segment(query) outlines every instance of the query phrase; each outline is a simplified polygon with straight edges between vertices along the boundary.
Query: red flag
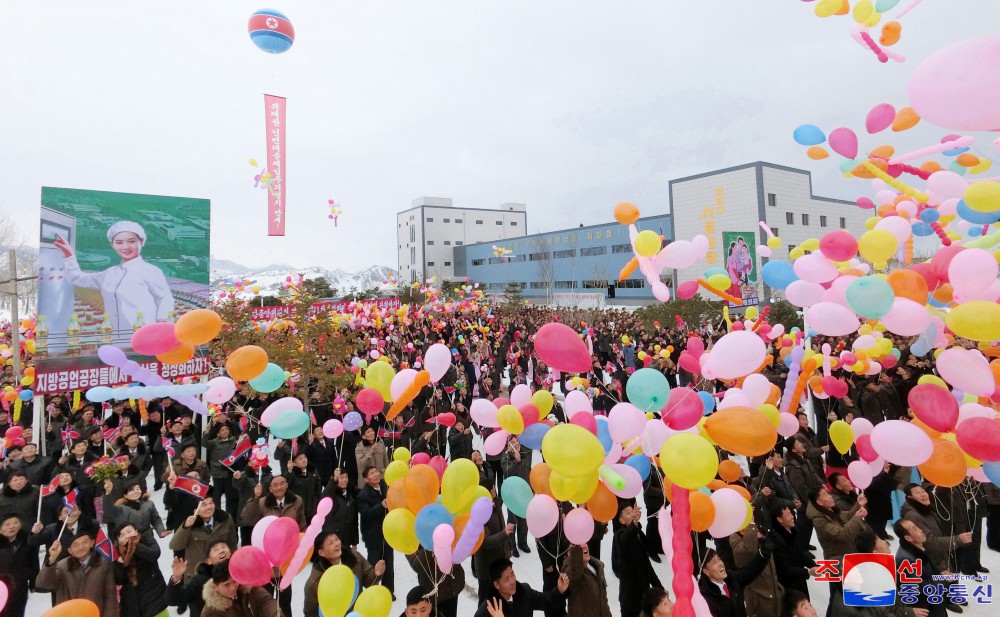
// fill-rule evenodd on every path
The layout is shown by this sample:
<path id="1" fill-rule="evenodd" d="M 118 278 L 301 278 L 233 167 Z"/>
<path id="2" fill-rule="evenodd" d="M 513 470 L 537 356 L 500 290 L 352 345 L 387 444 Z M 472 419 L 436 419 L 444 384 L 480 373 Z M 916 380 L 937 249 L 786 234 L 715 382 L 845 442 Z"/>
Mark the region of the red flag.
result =
<path id="1" fill-rule="evenodd" d="M 64 506 L 70 509 L 76 508 L 75 507 L 76 500 L 79 492 L 79 488 L 75 488 L 72 490 L 65 494 L 62 501 Z"/>
<path id="2" fill-rule="evenodd" d="M 120 426 L 107 428 L 102 432 L 105 441 L 113 441 L 117 438 L 121 431 L 121 424 Z"/>
<path id="3" fill-rule="evenodd" d="M 232 453 L 220 462 L 223 466 L 230 467 L 243 457 L 250 451 L 252 444 L 247 434 L 242 434 L 238 440 Z"/>
<path id="4" fill-rule="evenodd" d="M 197 498 L 202 499 L 207 496 L 209 488 L 208 484 L 189 476 L 182 475 L 177 477 L 173 489 L 179 490 Z"/>
<path id="5" fill-rule="evenodd" d="M 268 191 L 268 236 L 285 236 L 285 208 L 286 197 L 285 150 L 285 116 L 286 98 L 265 94 L 265 133 L 268 156 L 266 166 L 272 177 L 273 181 Z"/>
<path id="6" fill-rule="evenodd" d="M 61 439 L 64 444 L 76 440 L 80 439 L 81 434 L 77 431 L 72 429 L 61 429 Z"/>
<path id="7" fill-rule="evenodd" d="M 95 547 L 100 554 L 111 562 L 116 562 L 119 557 L 119 555 L 115 547 L 105 533 L 103 529 L 99 527 L 96 538 Z"/>
<path id="8" fill-rule="evenodd" d="M 46 497 L 54 493 L 57 488 L 59 484 L 59 475 L 57 474 L 51 481 L 50 483 L 41 487 L 41 496 Z"/>

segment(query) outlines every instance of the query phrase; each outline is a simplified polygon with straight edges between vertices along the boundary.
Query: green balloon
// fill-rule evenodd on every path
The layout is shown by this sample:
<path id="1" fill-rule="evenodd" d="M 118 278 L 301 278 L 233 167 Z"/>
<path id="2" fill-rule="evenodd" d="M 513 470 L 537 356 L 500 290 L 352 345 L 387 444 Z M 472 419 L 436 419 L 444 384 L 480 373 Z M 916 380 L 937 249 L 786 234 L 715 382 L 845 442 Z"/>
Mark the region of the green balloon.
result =
<path id="1" fill-rule="evenodd" d="M 504 503 L 508 508 L 512 512 L 518 517 L 525 518 L 529 501 L 534 496 L 530 486 L 525 480 L 517 476 L 511 476 L 504 480 L 501 486 L 501 495 Z"/>

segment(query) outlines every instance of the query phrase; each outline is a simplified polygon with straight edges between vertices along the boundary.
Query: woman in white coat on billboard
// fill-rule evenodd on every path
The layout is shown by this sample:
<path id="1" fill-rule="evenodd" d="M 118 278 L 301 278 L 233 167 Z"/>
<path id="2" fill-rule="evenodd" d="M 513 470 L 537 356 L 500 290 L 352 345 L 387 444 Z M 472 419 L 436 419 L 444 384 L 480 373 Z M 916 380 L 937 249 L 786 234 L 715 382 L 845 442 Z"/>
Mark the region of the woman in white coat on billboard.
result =
<path id="1" fill-rule="evenodd" d="M 138 224 L 131 221 L 120 221 L 109 227 L 107 237 L 112 247 L 121 259 L 121 263 L 100 272 L 85 272 L 81 270 L 73 250 L 63 237 L 57 235 L 55 246 L 66 256 L 66 275 L 68 282 L 74 286 L 99 290 L 103 296 L 104 310 L 109 316 L 114 333 L 127 332 L 130 337 L 139 313 L 143 315 L 143 322 L 166 321 L 174 308 L 174 300 L 164 275 L 159 268 L 143 260 L 141 250 L 146 240 L 145 230 Z"/>

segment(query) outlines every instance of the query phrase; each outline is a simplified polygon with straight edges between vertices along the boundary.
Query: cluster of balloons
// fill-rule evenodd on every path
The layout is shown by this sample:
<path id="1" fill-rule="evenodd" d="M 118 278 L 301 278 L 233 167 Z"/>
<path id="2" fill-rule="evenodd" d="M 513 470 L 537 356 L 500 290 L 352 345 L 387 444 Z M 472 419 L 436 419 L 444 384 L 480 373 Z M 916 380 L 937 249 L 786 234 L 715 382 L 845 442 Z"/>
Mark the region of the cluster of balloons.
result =
<path id="1" fill-rule="evenodd" d="M 339 217 L 342 213 L 342 205 L 336 202 L 332 199 L 329 199 L 328 202 L 329 211 L 328 218 L 333 220 L 335 228 L 338 226 L 338 221 Z"/>
<path id="2" fill-rule="evenodd" d="M 894 9 L 900 0 L 859 0 L 852 5 L 849 0 L 818 0 L 814 6 L 814 13 L 821 18 L 850 14 L 854 22 L 850 32 L 853 39 L 862 47 L 872 52 L 882 64 L 891 59 L 898 62 L 905 62 L 905 57 L 888 49 L 900 40 L 903 25 L 898 21 L 920 2 L 920 0 L 911 0 L 906 7 L 897 13 L 894 19 L 883 24 L 878 35 L 877 43 L 869 31 L 880 23 L 884 14 Z M 814 0 L 804 0 L 810 3 Z"/>
<path id="3" fill-rule="evenodd" d="M 381 284 L 395 287 L 399 282 L 395 275 L 393 271 L 387 271 L 385 277 Z"/>
<path id="4" fill-rule="evenodd" d="M 256 281 L 243 277 L 229 276 L 220 282 L 217 297 L 221 299 L 231 298 L 235 299 L 240 298 L 248 298 L 259 295 L 262 288 Z"/>
<path id="5" fill-rule="evenodd" d="M 382 585 L 375 585 L 360 591 L 360 584 L 350 568 L 342 564 L 328 568 L 322 575 L 317 586 L 317 597 L 321 613 L 325 617 L 365 617 L 388 617 L 392 604 L 392 593 Z"/>
<path id="6" fill-rule="evenodd" d="M 493 255 L 496 258 L 502 263 L 506 263 L 513 255 L 513 251 L 503 246 L 492 245 Z"/>
<path id="7" fill-rule="evenodd" d="M 194 358 L 196 347 L 207 344 L 220 333 L 222 325 L 222 321 L 218 314 L 208 309 L 196 309 L 183 314 L 176 323 L 164 322 L 156 322 L 144 325 L 134 332 L 131 339 L 132 348 L 138 353 L 149 356 L 154 356 L 163 364 L 182 364 Z"/>

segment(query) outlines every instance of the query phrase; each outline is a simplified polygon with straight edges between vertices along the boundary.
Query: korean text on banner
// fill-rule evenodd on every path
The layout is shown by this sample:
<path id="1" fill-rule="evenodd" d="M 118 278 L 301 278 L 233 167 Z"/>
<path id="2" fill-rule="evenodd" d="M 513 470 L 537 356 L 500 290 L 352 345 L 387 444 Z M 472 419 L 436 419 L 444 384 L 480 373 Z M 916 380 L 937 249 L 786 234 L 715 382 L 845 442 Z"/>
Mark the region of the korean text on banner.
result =
<path id="1" fill-rule="evenodd" d="M 267 159 L 267 167 L 274 181 L 268 193 L 268 236 L 285 236 L 285 191 L 286 185 L 285 168 L 286 136 L 285 129 L 286 107 L 286 98 L 265 94 L 265 112 Z"/>

